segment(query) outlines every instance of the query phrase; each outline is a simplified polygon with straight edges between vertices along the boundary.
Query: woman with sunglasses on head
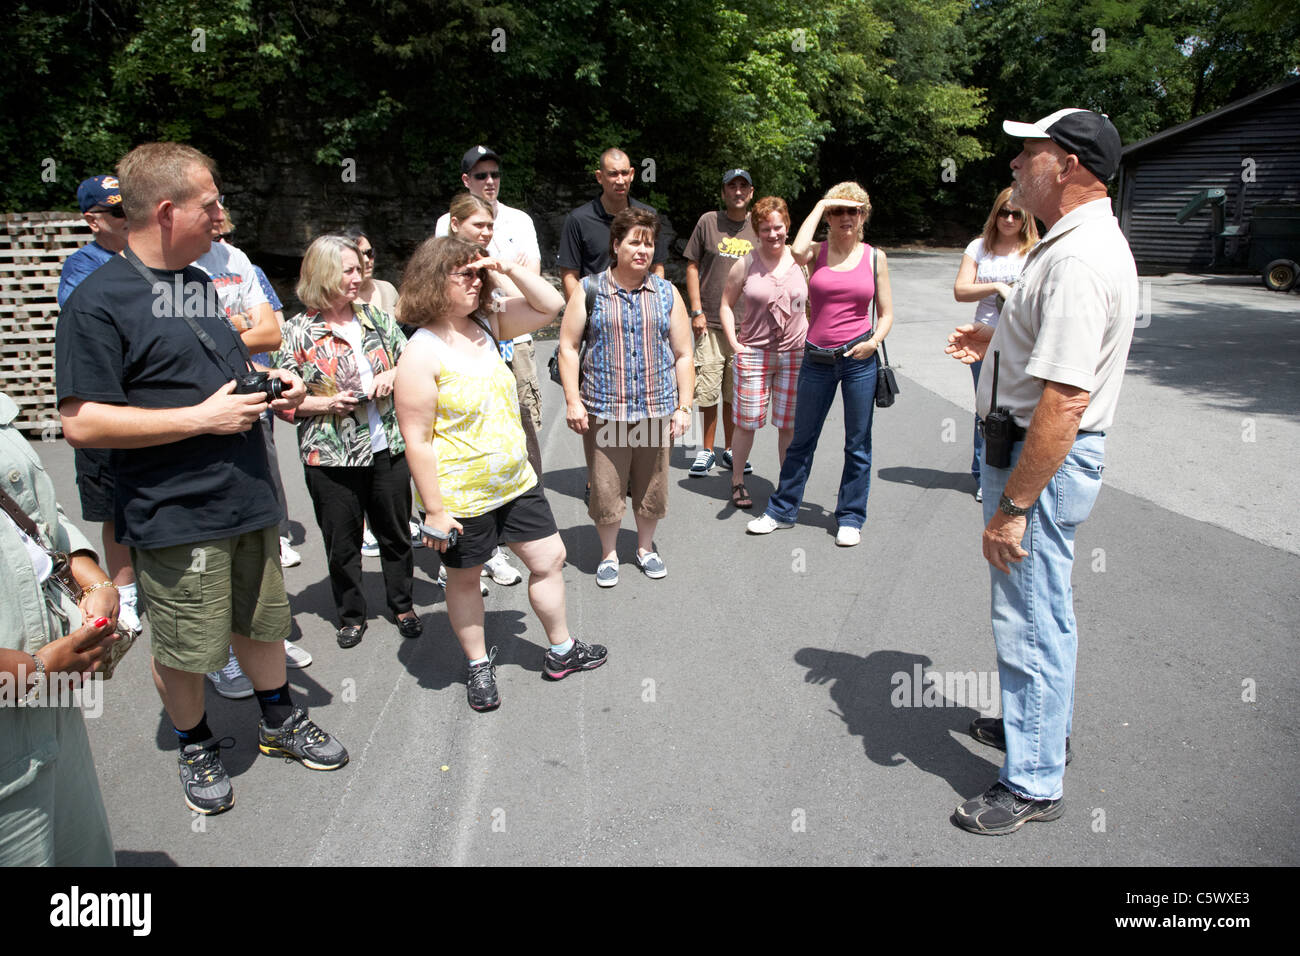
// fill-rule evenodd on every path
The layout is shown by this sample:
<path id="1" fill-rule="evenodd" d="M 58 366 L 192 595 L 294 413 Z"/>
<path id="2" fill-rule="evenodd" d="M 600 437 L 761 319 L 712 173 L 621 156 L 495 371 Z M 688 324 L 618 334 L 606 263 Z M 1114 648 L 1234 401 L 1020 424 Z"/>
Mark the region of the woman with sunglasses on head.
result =
<path id="1" fill-rule="evenodd" d="M 427 511 L 423 527 L 425 544 L 440 551 L 449 577 L 446 592 L 448 617 L 469 665 L 467 700 L 474 710 L 491 710 L 500 704 L 493 663 L 497 649 L 487 650 L 479 579 L 482 566 L 500 542 L 510 547 L 529 570 L 528 596 L 550 643 L 543 662 L 543 674 L 553 680 L 604 664 L 607 649 L 575 640 L 568 631 L 563 570 L 566 553 L 547 502 L 528 459 L 514 377 L 501 358 L 497 342 L 548 325 L 564 305 L 562 296 L 543 278 L 522 265 L 484 256 L 480 245 L 451 236 L 427 239 L 407 264 L 401 291 L 405 320 L 419 327 L 409 343 L 397 370 L 398 421 L 407 443 L 411 471 Z M 521 294 L 493 297 L 498 276 L 508 277 Z"/>
<path id="2" fill-rule="evenodd" d="M 886 254 L 861 241 L 871 209 L 868 193 L 856 182 L 843 182 L 831 188 L 803 222 L 791 247 L 795 262 L 810 267 L 809 294 L 811 313 L 796 393 L 794 435 L 783 461 L 779 486 L 769 500 L 763 515 L 747 523 L 748 533 L 763 534 L 794 526 L 821 432 L 838 388 L 843 397 L 845 421 L 844 461 L 836 512 L 837 526 L 836 544 L 845 547 L 858 545 L 865 520 L 871 468 L 871 434 L 878 363 L 876 351 L 893 326 L 892 300 Z M 813 234 L 824 219 L 828 233 L 825 242 L 813 242 Z"/>
<path id="3" fill-rule="evenodd" d="M 1011 296 L 1011 287 L 1018 279 L 1023 269 L 1026 255 L 1039 239 L 1034 218 L 1010 203 L 1012 188 L 1008 187 L 999 193 L 986 220 L 983 232 L 966 247 L 953 289 L 954 297 L 958 302 L 978 302 L 974 322 L 995 327 L 1004 301 Z M 982 501 L 980 486 L 980 468 L 983 443 L 980 419 L 976 413 L 971 468 L 976 485 L 976 501 Z M 975 386 L 977 391 L 982 362 L 975 362 L 971 366 Z"/>
<path id="4" fill-rule="evenodd" d="M 347 649 L 359 644 L 368 625 L 360 552 L 364 518 L 377 539 L 388 605 L 403 638 L 419 637 L 423 626 L 412 605 L 413 560 L 408 522 L 411 509 L 410 474 L 393 404 L 396 365 L 407 343 L 390 314 L 359 301 L 358 291 L 362 283 L 362 258 L 356 244 L 344 235 L 323 235 L 312 241 L 304 255 L 296 293 L 307 309 L 286 322 L 283 347 L 276 357 L 277 367 L 295 372 L 304 380 L 308 394 L 294 414 L 307 487 L 326 549 L 332 592 L 339 615 L 338 645 Z"/>
<path id="5" fill-rule="evenodd" d="M 350 227 L 342 234 L 354 242 L 359 250 L 363 276 L 357 299 L 359 303 L 368 304 L 393 316 L 398 316 L 398 292 L 394 284 L 374 277 L 375 250 L 365 233 L 358 227 Z"/>

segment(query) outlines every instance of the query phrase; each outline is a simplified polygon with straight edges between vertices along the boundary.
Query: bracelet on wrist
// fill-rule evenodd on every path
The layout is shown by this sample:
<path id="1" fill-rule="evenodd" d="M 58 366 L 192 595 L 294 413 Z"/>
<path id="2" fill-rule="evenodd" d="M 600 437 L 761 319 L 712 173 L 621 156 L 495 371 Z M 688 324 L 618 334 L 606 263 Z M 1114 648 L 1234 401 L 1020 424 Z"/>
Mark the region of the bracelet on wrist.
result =
<path id="1" fill-rule="evenodd" d="M 83 595 L 87 595 L 96 590 L 107 588 L 116 588 L 113 582 L 111 580 L 107 581 L 99 582 L 83 588 L 82 591 Z"/>

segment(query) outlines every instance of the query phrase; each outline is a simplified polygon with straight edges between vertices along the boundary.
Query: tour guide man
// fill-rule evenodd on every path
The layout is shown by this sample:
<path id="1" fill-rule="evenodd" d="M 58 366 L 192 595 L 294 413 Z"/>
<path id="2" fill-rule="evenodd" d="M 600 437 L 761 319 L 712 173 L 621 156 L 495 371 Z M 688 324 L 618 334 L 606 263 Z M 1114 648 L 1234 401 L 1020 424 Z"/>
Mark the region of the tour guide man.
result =
<path id="1" fill-rule="evenodd" d="M 1023 272 L 992 333 L 987 326 L 961 325 L 950 337 L 947 352 L 967 364 L 984 358 L 978 389 L 977 410 L 986 424 L 985 460 L 981 472 L 984 508 L 983 554 L 991 566 L 991 607 L 1004 717 L 976 719 L 971 736 L 1007 752 L 999 780 L 982 795 L 955 808 L 955 824 L 977 834 L 1009 834 L 1032 820 L 1053 821 L 1064 813 L 1063 780 L 1073 713 L 1077 640 L 1071 585 L 1075 529 L 1089 514 L 1101 486 L 1105 432 L 1113 420 L 1136 317 L 1138 282 L 1132 254 L 1112 212 L 1105 184 L 1118 169 L 1121 152 L 1120 134 L 1106 116 L 1081 109 L 1062 109 L 1034 123 L 1004 122 L 1005 133 L 1024 139 L 1023 150 L 1011 163 L 1016 183 L 1010 202 L 1042 220 L 1049 231 L 1028 255 Z M 996 450 L 990 450 L 994 353 L 1001 355 L 996 404 L 1010 409 L 1009 464 L 996 468 Z"/>
<path id="2" fill-rule="evenodd" d="M 129 228 L 127 248 L 86 278 L 65 303 L 56 331 L 57 396 L 65 435 L 72 446 L 114 448 L 115 524 L 119 540 L 128 546 L 150 618 L 154 682 L 179 740 L 178 762 L 185 803 L 194 811 L 211 815 L 233 807 L 234 795 L 204 710 L 204 673 L 224 667 L 230 646 L 252 683 L 262 713 L 257 739 L 261 753 L 295 758 L 313 770 L 333 770 L 347 763 L 347 751 L 294 704 L 286 681 L 284 641 L 292 625 L 279 557 L 279 508 L 258 419 L 268 409 L 296 408 L 306 394 L 302 380 L 284 370 L 269 373 L 283 385 L 283 396 L 268 404 L 266 393 L 235 394 L 236 378 L 245 374 L 248 351 L 223 314 L 209 276 L 191 264 L 208 250 L 221 208 L 206 156 L 188 146 L 151 142 L 133 149 L 118 164 L 118 179 Z"/>

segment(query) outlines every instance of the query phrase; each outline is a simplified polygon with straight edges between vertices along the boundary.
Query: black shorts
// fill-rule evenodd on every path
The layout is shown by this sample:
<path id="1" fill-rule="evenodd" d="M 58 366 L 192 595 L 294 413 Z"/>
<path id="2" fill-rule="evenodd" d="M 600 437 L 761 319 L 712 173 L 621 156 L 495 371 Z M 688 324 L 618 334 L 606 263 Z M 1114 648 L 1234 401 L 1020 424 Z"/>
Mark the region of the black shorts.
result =
<path id="1" fill-rule="evenodd" d="M 115 517 L 114 505 L 115 483 L 110 464 L 111 449 L 83 448 L 74 450 L 74 466 L 84 522 L 113 522 Z"/>
<path id="2" fill-rule="evenodd" d="M 450 568 L 470 568 L 484 564 L 498 544 L 542 540 L 558 532 L 550 507 L 539 484 L 496 509 L 478 517 L 457 519 L 463 528 L 454 547 L 448 548 L 442 557 L 443 563 Z"/>

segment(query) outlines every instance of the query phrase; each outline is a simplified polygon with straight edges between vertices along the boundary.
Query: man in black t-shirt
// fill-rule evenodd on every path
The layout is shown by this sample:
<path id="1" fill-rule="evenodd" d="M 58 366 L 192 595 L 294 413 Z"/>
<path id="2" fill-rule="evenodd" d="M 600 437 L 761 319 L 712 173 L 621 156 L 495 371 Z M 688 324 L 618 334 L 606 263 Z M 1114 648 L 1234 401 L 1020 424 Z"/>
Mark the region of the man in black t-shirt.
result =
<path id="1" fill-rule="evenodd" d="M 584 276 L 602 272 L 609 265 L 610 253 L 609 228 L 615 214 L 630 206 L 658 214 L 653 208 L 630 197 L 629 193 L 634 175 L 630 159 L 621 149 L 611 148 L 603 153 L 595 176 L 602 189 L 601 195 L 572 211 L 565 219 L 558 258 L 566 300 L 570 298 Z M 661 221 L 661 226 L 652 263 L 654 273 L 662 278 L 672 237 Z"/>
<path id="2" fill-rule="evenodd" d="M 235 394 L 236 380 L 246 375 L 248 351 L 223 315 L 210 277 L 191 263 L 207 251 L 220 204 L 206 156 L 187 146 L 153 142 L 133 149 L 118 165 L 118 179 L 130 229 L 127 248 L 86 279 L 64 304 L 56 334 L 57 395 L 65 436 L 74 447 L 111 448 L 116 483 L 115 522 L 119 541 L 130 546 L 139 588 L 150 614 L 154 680 L 179 740 L 180 773 L 186 804 L 198 813 L 219 813 L 233 806 L 234 794 L 206 719 L 203 673 L 224 667 L 231 647 L 252 684 L 261 709 L 259 748 L 265 754 L 294 757 L 313 770 L 337 769 L 347 762 L 347 751 L 294 706 L 285 675 L 284 641 L 292 624 L 279 559 L 278 508 L 258 419 L 264 411 L 296 408 L 306 394 L 302 380 L 284 371 L 269 373 L 283 384 L 283 396 L 268 404 L 266 393 Z"/>

